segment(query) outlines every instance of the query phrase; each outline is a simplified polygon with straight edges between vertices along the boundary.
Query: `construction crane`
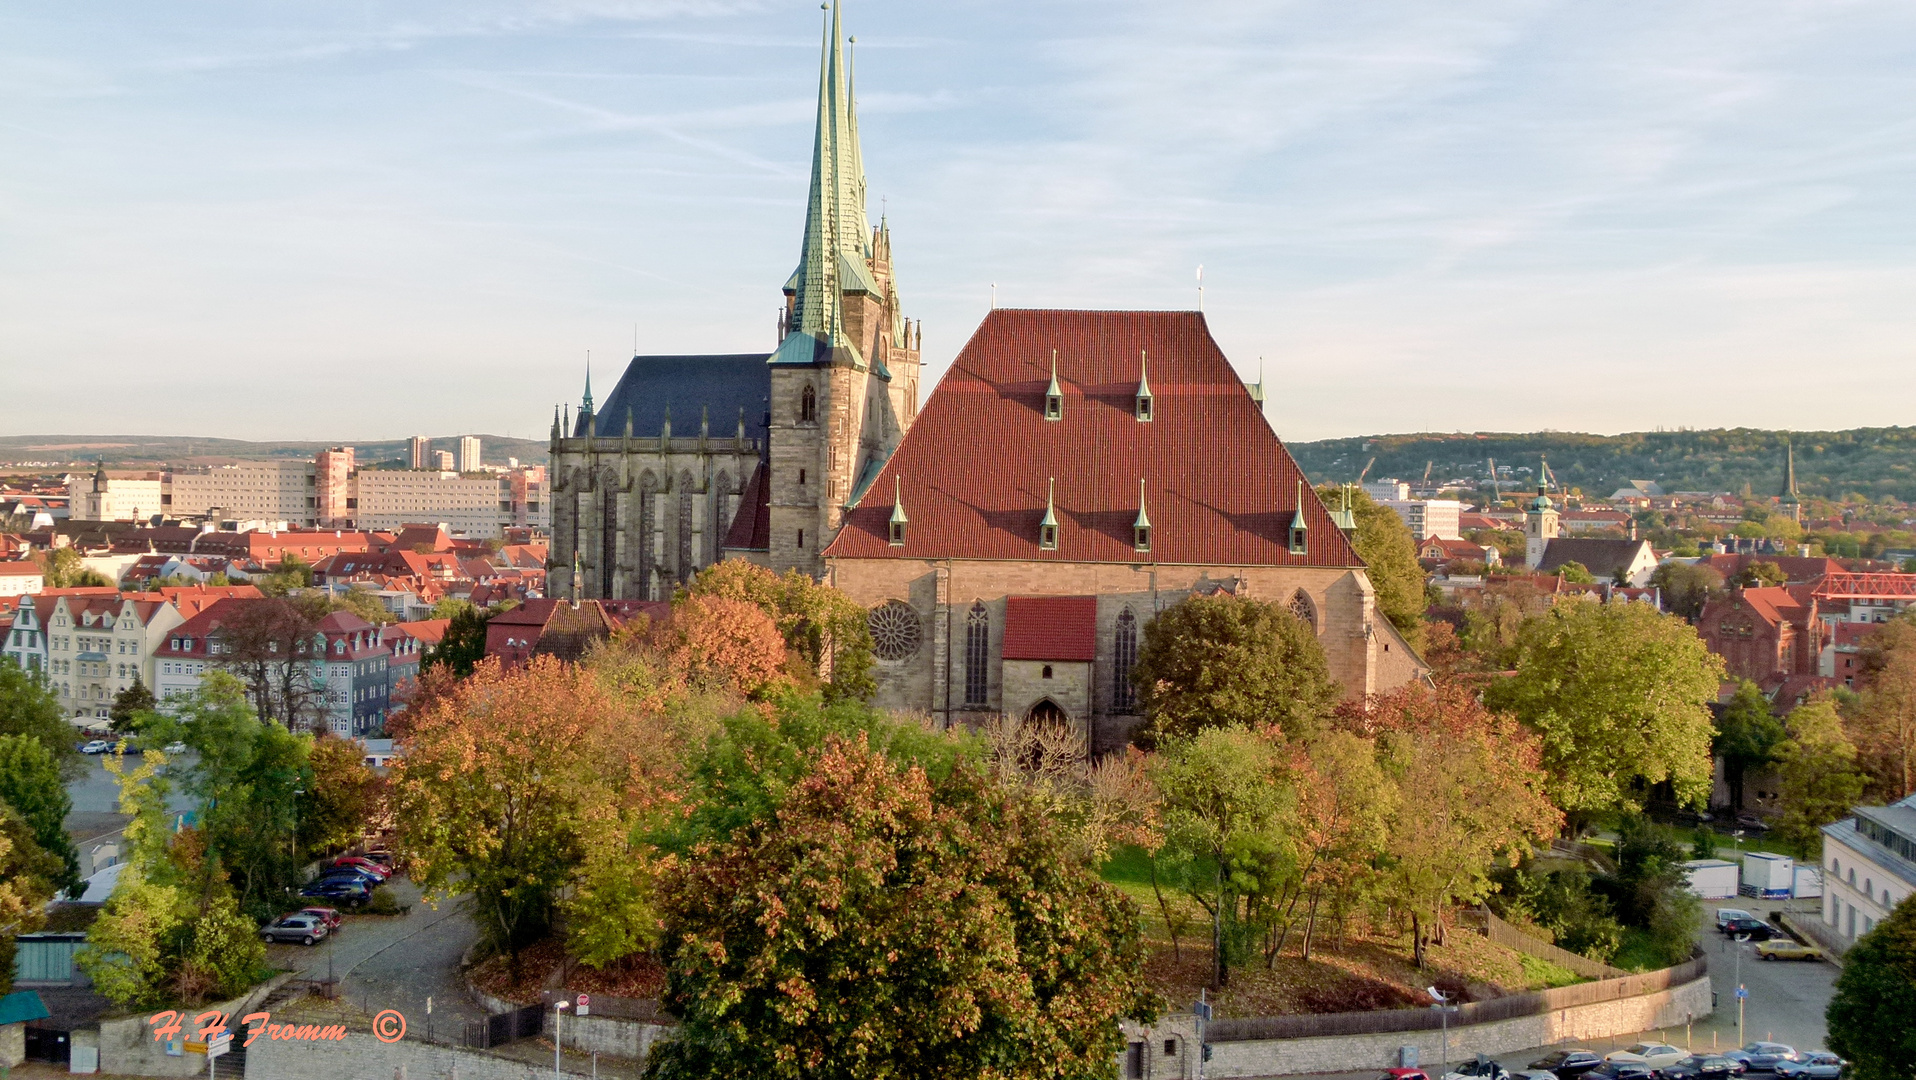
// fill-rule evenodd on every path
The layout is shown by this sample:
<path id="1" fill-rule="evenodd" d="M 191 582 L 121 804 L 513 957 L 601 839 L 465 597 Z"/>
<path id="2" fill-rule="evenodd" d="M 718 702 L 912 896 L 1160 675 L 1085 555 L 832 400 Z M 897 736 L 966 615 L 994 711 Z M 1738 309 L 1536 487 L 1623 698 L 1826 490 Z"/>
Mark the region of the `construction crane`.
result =
<path id="1" fill-rule="evenodd" d="M 1427 465 L 1421 482 L 1422 486 L 1428 486 L 1431 474 L 1434 464 L 1434 460 L 1427 460 Z"/>
<path id="2" fill-rule="evenodd" d="M 1374 455 L 1367 463 L 1357 479 L 1357 484 L 1361 486 L 1365 478 L 1377 459 Z"/>

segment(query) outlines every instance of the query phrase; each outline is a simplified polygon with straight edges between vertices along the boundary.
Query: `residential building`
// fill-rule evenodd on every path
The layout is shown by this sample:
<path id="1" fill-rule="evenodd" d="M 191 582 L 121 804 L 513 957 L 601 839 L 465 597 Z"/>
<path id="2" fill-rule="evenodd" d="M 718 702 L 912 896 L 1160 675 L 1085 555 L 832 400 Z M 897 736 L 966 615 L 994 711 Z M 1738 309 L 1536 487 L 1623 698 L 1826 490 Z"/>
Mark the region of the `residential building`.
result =
<path id="1" fill-rule="evenodd" d="M 390 624 L 384 628 L 384 639 L 391 650 L 389 665 L 391 687 L 390 698 L 395 707 L 409 701 L 417 686 L 422 661 L 426 652 L 439 644 L 449 627 L 450 619 L 428 619 Z"/>
<path id="2" fill-rule="evenodd" d="M 416 470 L 428 468 L 428 460 L 431 453 L 431 444 L 429 439 L 424 436 L 415 436 L 410 438 L 408 452 L 409 468 Z"/>
<path id="3" fill-rule="evenodd" d="M 320 528 L 351 528 L 354 522 L 352 480 L 355 467 L 354 449 L 348 445 L 320 451 L 315 458 L 315 522 Z"/>
<path id="4" fill-rule="evenodd" d="M 1616 529 L 1633 532 L 1633 517 L 1624 511 L 1607 509 L 1564 510 L 1560 517 L 1561 530 L 1566 533 L 1586 533 Z"/>
<path id="5" fill-rule="evenodd" d="M 1363 484 L 1364 491 L 1375 501 L 1384 502 L 1409 501 L 1411 485 L 1407 482 L 1395 479 L 1381 479 Z"/>
<path id="6" fill-rule="evenodd" d="M 444 472 L 455 471 L 455 457 L 450 451 L 435 451 L 432 456 L 432 468 L 437 471 Z"/>
<path id="7" fill-rule="evenodd" d="M 1095 751 L 1121 746 L 1142 718 L 1130 678 L 1144 627 L 1158 612 L 1188 596 L 1224 592 L 1283 604 L 1318 634 L 1331 673 L 1352 700 L 1397 689 L 1427 670 L 1380 614 L 1362 561 L 1245 390 L 1198 312 L 996 310 L 987 315 L 825 552 L 828 581 L 870 611 L 880 707 L 923 712 L 946 724 L 994 714 L 1065 721 L 1088 735 Z"/>
<path id="8" fill-rule="evenodd" d="M 165 497 L 165 516 L 172 518 L 223 518 L 283 520 L 308 527 L 315 525 L 318 517 L 317 468 L 315 461 L 252 462 L 172 472 Z"/>
<path id="9" fill-rule="evenodd" d="M 1460 523 L 1462 503 L 1452 500 L 1428 500 L 1394 499 L 1381 501 L 1404 520 L 1414 538 L 1420 541 L 1433 536 L 1453 541 L 1461 538 Z"/>
<path id="10" fill-rule="evenodd" d="M 514 518 L 510 482 L 489 474 L 463 475 L 454 471 L 362 470 L 357 474 L 355 520 L 361 529 L 396 530 L 410 523 L 429 522 L 442 523 L 451 532 L 487 539 L 501 535 L 502 526 Z"/>
<path id="11" fill-rule="evenodd" d="M 550 526 L 550 510 L 545 466 L 519 466 L 515 464 L 506 473 L 507 495 L 506 501 L 510 504 L 510 526 Z"/>
<path id="12" fill-rule="evenodd" d="M 349 612 L 332 612 L 318 622 L 310 639 L 302 640 L 291 661 L 305 669 L 304 683 L 314 690 L 312 725 L 342 736 L 362 735 L 383 728 L 391 706 L 391 651 L 383 641 L 382 629 Z M 262 602 L 256 599 L 234 598 L 220 601 L 190 619 L 174 625 L 154 650 L 154 691 L 163 701 L 195 692 L 206 673 L 235 655 L 233 643 L 227 640 L 222 628 L 238 614 L 236 605 Z"/>
<path id="13" fill-rule="evenodd" d="M 1557 537 L 1548 541 L 1541 557 L 1533 569 L 1545 574 L 1557 573 L 1566 565 L 1574 562 L 1581 565 L 1600 582 L 1620 582 L 1639 588 L 1647 585 L 1659 562 L 1648 540 L 1586 537 L 1574 538 Z"/>
<path id="14" fill-rule="evenodd" d="M 1851 818 L 1822 827 L 1823 921 L 1841 945 L 1847 945 L 1888 917 L 1892 910 L 1916 889 L 1916 794 L 1884 807 L 1856 807 Z"/>
<path id="15" fill-rule="evenodd" d="M 47 624 L 57 600 L 66 596 L 114 597 L 119 595 L 118 590 L 108 587 L 81 587 L 62 589 L 44 589 L 35 594 L 22 594 L 4 640 L 4 657 L 25 670 L 49 670 L 50 646 Z"/>
<path id="16" fill-rule="evenodd" d="M 1821 677 L 1839 680 L 1845 688 L 1857 689 L 1865 674 L 1862 653 L 1866 639 L 1877 631 L 1874 622 L 1838 621 L 1830 624 L 1829 631 L 1819 656 L 1818 673 Z"/>
<path id="17" fill-rule="evenodd" d="M 28 560 L 0 562 L 0 597 L 7 597 L 38 593 L 44 588 L 44 572 L 38 563 Z"/>
<path id="18" fill-rule="evenodd" d="M 1488 567 L 1501 565 L 1501 554 L 1497 548 L 1473 543 L 1469 541 L 1432 536 L 1422 541 L 1417 552 L 1420 561 L 1431 566 L 1445 565 L 1458 560 L 1481 563 Z"/>
<path id="19" fill-rule="evenodd" d="M 105 720 L 115 696 L 138 680 L 151 688 L 156 683 L 153 665 L 153 654 L 169 631 L 184 621 L 178 609 L 161 599 L 134 599 L 114 593 L 103 595 L 64 595 L 55 597 L 46 617 L 48 676 L 64 710 L 70 717 Z"/>
<path id="20" fill-rule="evenodd" d="M 574 602 L 545 598 L 526 600 L 520 607 L 495 615 L 487 621 L 486 656 L 499 658 L 506 667 L 520 666 L 536 655 L 550 655 L 569 661 L 580 659 L 592 644 L 605 638 L 638 613 L 660 621 L 670 617 L 669 602 L 587 600 Z"/>
<path id="21" fill-rule="evenodd" d="M 467 435 L 460 438 L 458 468 L 461 473 L 479 472 L 482 468 L 480 439 L 476 436 Z"/>

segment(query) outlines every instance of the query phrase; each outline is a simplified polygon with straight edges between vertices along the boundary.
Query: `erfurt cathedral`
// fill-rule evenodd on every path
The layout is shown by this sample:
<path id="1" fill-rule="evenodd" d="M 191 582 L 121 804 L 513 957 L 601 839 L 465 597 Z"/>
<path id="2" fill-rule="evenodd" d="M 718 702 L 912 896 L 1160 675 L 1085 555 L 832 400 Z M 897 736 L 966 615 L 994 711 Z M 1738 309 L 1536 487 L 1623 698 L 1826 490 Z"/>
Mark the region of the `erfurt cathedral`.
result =
<path id="1" fill-rule="evenodd" d="M 900 313 L 886 225 L 869 226 L 854 100 L 834 3 L 826 25 L 809 202 L 799 264 L 785 285 L 777 348 L 767 354 L 635 357 L 602 406 L 587 392 L 575 418 L 554 417 L 552 593 L 573 598 L 662 599 L 704 565 L 729 557 L 818 576 L 869 609 L 880 707 L 922 711 L 948 724 L 999 714 L 1071 723 L 1100 751 L 1120 745 L 1141 719 L 1131 674 L 1149 620 L 1186 597 L 1220 592 L 1280 604 L 1315 631 L 1331 674 L 1352 700 L 1398 688 L 1428 670 L 1375 605 L 1375 591 L 1351 540 L 1352 515 L 1324 506 L 1263 415 L 1264 388 L 1243 383 L 1198 311 L 993 310 L 963 346 L 919 415 L 920 334 Z"/>
<path id="2" fill-rule="evenodd" d="M 549 583 L 551 594 L 570 598 L 669 599 L 673 587 L 722 557 L 743 557 L 770 567 L 823 574 L 822 550 L 911 424 L 919 403 L 919 330 L 904 317 L 893 278 L 889 229 L 870 225 L 853 87 L 834 2 L 825 29 L 809 200 L 798 266 L 786 281 L 776 349 L 769 353 L 635 357 L 605 401 L 595 404 L 589 380 L 576 415 L 554 419 L 550 449 L 553 514 Z"/>

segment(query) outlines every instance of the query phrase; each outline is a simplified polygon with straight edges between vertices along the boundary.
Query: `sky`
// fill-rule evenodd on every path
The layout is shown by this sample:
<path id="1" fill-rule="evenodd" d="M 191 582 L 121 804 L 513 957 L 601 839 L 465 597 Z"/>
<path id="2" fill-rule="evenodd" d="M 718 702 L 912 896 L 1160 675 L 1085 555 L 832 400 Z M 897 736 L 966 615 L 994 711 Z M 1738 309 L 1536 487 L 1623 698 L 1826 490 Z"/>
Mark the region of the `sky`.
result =
<path id="1" fill-rule="evenodd" d="M 1265 378 L 1271 422 L 1287 440 L 1416 431 L 1752 426 L 1807 429 L 1916 423 L 1916 4 L 1898 2 L 1338 2 L 847 0 L 872 217 L 888 214 L 905 314 L 923 321 L 928 376 L 938 376 L 991 306 L 1195 308 L 1199 265 L 1212 332 L 1247 379 Z M 543 438 L 556 401 L 576 401 L 589 354 L 602 398 L 636 342 L 643 353 L 771 350 L 782 285 L 798 259 L 815 107 L 821 10 L 800 0 L 383 0 L 17 3 L 0 6 L 0 402 L 0 434 L 146 434 L 352 440 L 477 431 Z"/>

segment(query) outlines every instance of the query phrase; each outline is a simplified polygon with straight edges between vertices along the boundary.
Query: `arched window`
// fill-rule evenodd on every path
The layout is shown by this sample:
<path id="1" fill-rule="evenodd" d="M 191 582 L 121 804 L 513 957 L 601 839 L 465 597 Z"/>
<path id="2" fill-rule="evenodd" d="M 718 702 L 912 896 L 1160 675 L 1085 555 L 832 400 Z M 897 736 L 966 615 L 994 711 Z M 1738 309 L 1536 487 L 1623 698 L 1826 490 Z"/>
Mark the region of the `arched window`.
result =
<path id="1" fill-rule="evenodd" d="M 800 423 L 812 423 L 816 421 L 817 399 L 813 386 L 808 383 L 803 387 L 800 398 L 799 419 Z"/>
<path id="2" fill-rule="evenodd" d="M 965 705 L 970 706 L 983 706 L 988 700 L 990 624 L 989 613 L 982 601 L 976 601 L 967 619 L 966 634 Z"/>
<path id="3" fill-rule="evenodd" d="M 600 569 L 600 597 L 610 599 L 615 597 L 615 580 L 617 560 L 618 520 L 618 506 L 619 490 L 616 478 L 608 472 L 602 479 L 600 486 L 602 506 Z"/>
<path id="4" fill-rule="evenodd" d="M 695 569 L 695 554 L 693 544 L 693 480 L 689 472 L 683 472 L 679 480 L 679 504 L 678 527 L 677 576 L 680 582 L 688 581 Z"/>
<path id="5" fill-rule="evenodd" d="M 654 475 L 648 471 L 642 475 L 640 482 L 639 535 L 639 598 L 657 599 L 655 579 L 658 523 L 656 510 L 658 481 Z"/>
<path id="6" fill-rule="evenodd" d="M 1126 607 L 1118 616 L 1114 635 L 1113 702 L 1114 711 L 1126 714 L 1136 708 L 1136 694 L 1131 677 L 1137 654 L 1137 620 L 1130 608 Z"/>
<path id="7" fill-rule="evenodd" d="M 1306 592 L 1300 588 L 1295 593 L 1289 605 L 1289 610 L 1315 632 L 1317 628 L 1315 606 Z"/>

